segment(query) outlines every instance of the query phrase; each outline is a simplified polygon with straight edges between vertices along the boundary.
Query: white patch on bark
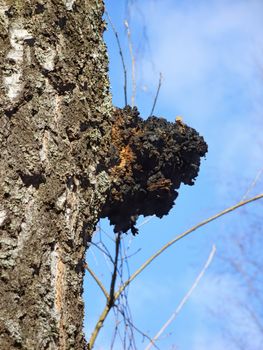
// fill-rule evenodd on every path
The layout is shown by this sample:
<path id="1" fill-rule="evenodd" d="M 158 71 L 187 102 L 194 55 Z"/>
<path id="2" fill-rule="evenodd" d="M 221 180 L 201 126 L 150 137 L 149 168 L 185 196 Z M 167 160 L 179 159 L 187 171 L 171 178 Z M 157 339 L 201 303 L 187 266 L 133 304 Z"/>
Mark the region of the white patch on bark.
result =
<path id="1" fill-rule="evenodd" d="M 10 100 L 14 100 L 19 94 L 23 87 L 20 79 L 21 79 L 21 72 L 16 73 L 15 71 L 11 76 L 8 76 L 4 78 L 4 83 L 6 87 L 7 91 L 7 96 L 8 96 Z"/>
<path id="2" fill-rule="evenodd" d="M 39 154 L 41 162 L 45 163 L 46 167 L 50 166 L 49 165 L 48 156 L 49 142 L 49 138 L 50 136 L 49 131 L 45 130 L 44 133 L 44 135 L 42 139 L 42 146 L 39 152 Z"/>
<path id="3" fill-rule="evenodd" d="M 25 208 L 24 217 L 23 221 L 21 225 L 21 231 L 18 237 L 17 244 L 16 253 L 17 253 L 22 249 L 23 249 L 26 244 L 26 242 L 30 239 L 32 232 L 32 227 L 34 219 L 34 211 L 37 210 L 37 206 L 35 204 L 35 199 L 32 195 L 32 192 L 36 190 L 33 187 L 29 188 L 27 193 L 28 197 L 28 200 L 26 197 L 25 204 Z"/>
<path id="4" fill-rule="evenodd" d="M 13 59 L 17 62 L 22 62 L 23 58 L 23 48 L 24 40 L 33 38 L 31 34 L 26 30 L 22 28 L 22 26 L 16 23 L 10 30 L 10 41 L 12 48 L 9 52 L 7 56 L 7 58 Z"/>
<path id="5" fill-rule="evenodd" d="M 77 197 L 74 192 L 74 194 L 71 195 L 67 197 L 67 207 L 65 213 L 65 218 L 67 226 L 68 229 L 70 234 L 70 238 L 74 239 L 75 235 L 75 228 L 76 226 L 79 213 L 79 207 Z"/>
<path id="6" fill-rule="evenodd" d="M 6 59 L 14 62 L 14 63 L 8 73 L 3 77 L 4 84 L 7 91 L 7 95 L 12 102 L 21 92 L 23 88 L 22 76 L 22 72 L 24 53 L 24 41 L 33 37 L 27 30 L 23 29 L 21 24 L 17 22 L 13 24 L 13 25 L 10 29 L 9 33 L 11 48 L 6 57 Z"/>
<path id="7" fill-rule="evenodd" d="M 46 53 L 45 60 L 45 62 L 43 64 L 43 68 L 50 71 L 54 69 L 54 59 L 56 55 L 56 51 L 50 48 L 49 48 Z"/>
<path id="8" fill-rule="evenodd" d="M 62 195 L 58 197 L 56 202 L 55 205 L 58 210 L 62 210 L 66 201 L 66 190 Z"/>
<path id="9" fill-rule="evenodd" d="M 4 210 L 0 210 L 0 227 L 1 227 L 5 224 L 7 217 L 7 212 Z"/>
<path id="10" fill-rule="evenodd" d="M 41 66 L 45 69 L 49 71 L 52 71 L 54 68 L 54 60 L 56 56 L 56 52 L 55 50 L 51 48 L 47 48 L 46 50 L 40 49 L 42 48 L 38 48 L 35 50 L 35 54 Z"/>
<path id="11" fill-rule="evenodd" d="M 66 208 L 65 215 L 65 217 L 68 228 L 70 228 L 70 224 L 71 214 L 72 211 L 71 208 L 67 207 L 69 208 Z"/>
<path id="12" fill-rule="evenodd" d="M 23 221 L 21 224 L 21 231 L 18 236 L 17 243 L 17 245 L 13 252 L 14 259 L 15 258 L 16 258 L 21 250 L 23 250 L 26 245 L 28 240 L 30 240 L 32 233 L 32 227 L 34 224 L 34 220 L 35 214 L 38 210 L 38 207 L 35 201 L 33 194 L 36 190 L 33 186 L 32 186 L 27 189 L 27 191 L 23 201 L 24 209 L 25 207 Z"/>
<path id="13" fill-rule="evenodd" d="M 89 180 L 91 184 L 95 184 L 97 183 L 96 174 L 96 170 L 95 166 L 91 165 L 89 165 L 88 168 Z"/>
<path id="14" fill-rule="evenodd" d="M 74 239 L 75 235 L 75 230 L 77 223 L 79 215 L 79 199 L 78 195 L 70 189 L 67 189 L 66 207 L 65 214 L 65 221 L 71 238 Z M 75 186 L 78 186 L 74 178 L 73 179 Z"/>
<path id="15" fill-rule="evenodd" d="M 55 118 L 57 121 L 61 118 L 62 112 L 61 114 L 62 109 L 61 106 L 62 98 L 60 96 L 56 95 L 55 100 L 54 106 L 55 108 L 54 113 L 55 111 Z"/>
<path id="16" fill-rule="evenodd" d="M 57 277 L 58 263 L 59 257 L 58 244 L 55 244 L 54 250 L 52 251 L 51 252 L 50 257 L 50 261 L 51 279 L 51 284 L 54 291 L 54 301 L 56 297 L 56 291 Z M 58 312 L 55 301 L 54 303 L 54 311 L 55 317 L 57 320 L 57 322 L 60 318 L 60 312 Z"/>
<path id="17" fill-rule="evenodd" d="M 7 10 L 8 12 L 9 6 L 8 6 L 4 4 L 0 4 L 0 15 L 2 19 L 2 20 L 6 26 L 7 28 L 8 24 L 8 18 L 5 13 Z"/>
<path id="18" fill-rule="evenodd" d="M 73 5 L 75 2 L 75 0 L 64 0 L 64 3 L 67 10 L 72 10 L 73 9 Z"/>
<path id="19" fill-rule="evenodd" d="M 54 120 L 56 128 L 59 129 L 59 124 L 62 114 L 62 106 L 61 108 L 62 101 L 62 97 L 58 95 L 56 95 L 54 101 Z"/>
<path id="20" fill-rule="evenodd" d="M 55 317 L 59 323 L 59 328 L 61 328 L 61 319 L 64 300 L 64 289 L 65 269 L 65 265 L 61 259 L 61 255 L 60 248 L 58 243 L 56 243 L 53 251 L 51 251 L 50 258 L 51 280 L 51 284 L 53 288 L 54 292 L 54 311 Z"/>

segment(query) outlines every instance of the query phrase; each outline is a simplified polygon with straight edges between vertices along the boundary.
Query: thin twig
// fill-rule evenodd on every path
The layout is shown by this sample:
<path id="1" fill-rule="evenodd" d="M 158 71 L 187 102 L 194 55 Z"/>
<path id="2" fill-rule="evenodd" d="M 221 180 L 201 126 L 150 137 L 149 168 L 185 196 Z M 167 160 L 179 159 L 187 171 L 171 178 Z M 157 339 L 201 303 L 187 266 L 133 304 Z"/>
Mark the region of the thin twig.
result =
<path id="1" fill-rule="evenodd" d="M 216 247 L 217 246 L 213 245 L 211 251 L 205 264 L 193 283 L 191 287 L 182 299 L 175 311 L 167 321 L 152 339 L 145 349 L 145 350 L 149 350 L 155 343 L 161 335 L 165 330 L 178 315 L 181 310 L 190 297 L 202 278 L 210 265 L 214 257 L 216 251 Z"/>
<path id="2" fill-rule="evenodd" d="M 128 287 L 122 294 L 119 298 L 114 305 L 116 309 L 118 314 L 121 314 L 123 321 L 124 330 L 123 337 L 123 349 L 127 349 L 126 348 L 127 337 L 129 340 L 129 344 L 128 349 L 132 348 L 132 343 L 135 343 L 133 333 L 129 327 L 128 329 L 128 320 L 132 319 L 129 306 L 128 299 Z M 119 270 L 120 282 L 122 285 L 124 281 L 123 279 L 124 262 L 128 271 L 128 279 L 130 276 L 125 246 L 125 242 L 126 241 L 122 240 L 120 248 L 120 259 Z M 121 313 L 120 310 L 124 310 Z M 135 348 L 136 350 L 136 345 Z"/>
<path id="3" fill-rule="evenodd" d="M 110 241 L 115 242 L 114 238 L 112 238 L 112 236 L 105 230 L 100 227 L 100 231 L 107 236 L 107 237 Z"/>
<path id="4" fill-rule="evenodd" d="M 127 32 L 128 42 L 131 59 L 132 67 L 132 91 L 131 102 L 131 106 L 133 107 L 135 106 L 136 92 L 136 82 L 135 63 L 135 58 L 133 52 L 133 47 L 131 38 L 131 34 L 128 21 L 126 19 L 124 22 Z"/>
<path id="5" fill-rule="evenodd" d="M 128 296 L 129 288 L 127 288 L 122 294 L 118 300 L 123 310 L 123 318 L 125 325 L 126 330 L 124 330 L 124 335 L 129 334 L 129 345 L 128 349 L 132 349 L 132 344 L 134 344 L 134 349 L 136 350 L 136 343 L 134 334 L 133 329 L 129 326 L 128 328 L 128 325 L 133 324 L 133 320 L 131 310 L 129 304 Z M 122 244 L 122 248 L 123 252 L 122 257 L 122 261 L 121 265 L 126 267 L 126 272 L 129 279 L 130 275 L 129 260 L 129 256 L 127 256 L 127 253 L 125 245 L 125 241 L 123 239 Z M 121 277 L 121 283 L 122 285 L 124 281 L 123 278 L 123 274 Z"/>
<path id="6" fill-rule="evenodd" d="M 114 269 L 111 280 L 109 297 L 107 298 L 107 302 L 104 309 L 101 314 L 91 335 L 90 340 L 88 344 L 88 349 L 91 350 L 93 347 L 97 337 L 100 331 L 109 312 L 113 306 L 116 299 L 115 298 L 115 285 L 117 277 L 117 269 L 119 250 L 121 235 L 121 233 L 118 233 L 116 238 L 115 249 Z"/>
<path id="7" fill-rule="evenodd" d="M 133 257 L 139 253 L 142 249 L 143 248 L 138 248 L 136 251 L 130 254 L 125 256 L 124 260 L 126 261 L 132 257 Z"/>
<path id="8" fill-rule="evenodd" d="M 237 300 L 238 309 L 241 310 L 241 308 L 244 308 L 250 316 L 256 325 L 261 335 L 263 332 L 263 326 L 262 321 L 259 314 L 258 316 L 250 306 L 248 302 L 244 304 L 243 302 Z"/>
<path id="9" fill-rule="evenodd" d="M 120 296 L 122 293 L 129 285 L 148 265 L 168 248 L 178 241 L 185 237 L 194 231 L 207 224 L 230 212 L 235 210 L 245 205 L 260 199 L 263 198 L 263 193 L 253 197 L 247 200 L 239 202 L 235 205 L 230 207 L 203 221 L 194 226 L 181 234 L 177 236 L 166 244 L 154 254 L 143 264 L 139 267 L 127 281 L 122 284 L 118 290 L 114 293 L 114 297 L 111 304 L 108 301 L 102 313 L 101 314 L 89 341 L 88 348 L 90 350 L 93 348 L 94 344 L 100 330 L 101 329 L 108 314 L 115 302 Z M 115 261 L 119 261 L 116 258 L 116 254 L 115 255 Z M 118 253 L 117 248 L 116 253 Z M 113 283 L 111 281 L 111 286 Z M 114 273 L 112 277 L 114 277 Z"/>
<path id="10" fill-rule="evenodd" d="M 123 68 L 124 80 L 124 94 L 125 106 L 127 106 L 127 72 L 125 63 L 123 53 L 122 51 L 120 42 L 118 33 L 113 24 L 113 22 L 112 22 L 108 12 L 105 9 L 105 13 L 108 19 L 110 25 L 115 35 L 117 43 L 119 49 L 119 53 L 121 58 Z"/>
<path id="11" fill-rule="evenodd" d="M 259 300 L 262 305 L 263 303 L 263 299 L 261 295 L 262 293 L 256 287 L 253 282 L 255 282 L 254 281 L 248 273 L 243 267 L 242 269 L 242 265 L 232 258 L 234 257 L 229 258 L 224 256 L 220 256 L 220 257 L 223 261 L 228 263 L 234 269 L 236 273 L 240 274 L 243 279 L 245 280 L 246 286 L 250 294 L 253 294 L 253 299 L 256 300 L 256 298 Z"/>
<path id="12" fill-rule="evenodd" d="M 90 274 L 96 282 L 102 291 L 105 296 L 108 301 L 109 299 L 109 295 L 104 286 L 100 280 L 95 274 L 93 270 L 90 269 L 87 263 L 84 266 L 85 268 Z"/>
<path id="13" fill-rule="evenodd" d="M 113 264 L 113 260 L 110 254 L 110 253 L 105 245 L 101 242 L 97 243 L 93 242 L 90 242 L 90 245 L 94 245 L 96 248 L 102 252 L 105 257 L 106 255 Z M 99 246 L 99 243 L 102 244 L 105 249 L 105 250 Z"/>
<path id="14" fill-rule="evenodd" d="M 263 194 L 261 194 L 244 201 L 239 202 L 235 205 L 228 208 L 205 220 L 194 226 L 181 234 L 177 236 L 166 244 L 148 259 L 145 263 L 141 265 L 125 283 L 121 285 L 119 289 L 115 294 L 115 300 L 117 299 L 122 292 L 140 273 L 155 259 L 168 248 L 178 241 L 185 237 L 194 231 L 207 224 L 230 212 L 235 210 L 247 204 L 260 199 L 263 198 Z"/>
<path id="15" fill-rule="evenodd" d="M 153 216 L 150 216 L 143 221 L 143 222 L 138 225 L 137 226 L 136 224 L 137 228 L 139 228 L 146 224 L 154 218 L 157 216 L 155 215 L 151 215 Z"/>
<path id="16" fill-rule="evenodd" d="M 115 253 L 114 268 L 111 281 L 108 303 L 111 309 L 112 305 L 113 306 L 115 299 L 114 297 L 116 280 L 117 276 L 118 262 L 119 250 L 120 246 L 121 232 L 117 233 L 117 234 L 115 246 Z"/>
<path id="17" fill-rule="evenodd" d="M 151 342 L 154 340 L 149 336 L 149 335 L 145 333 L 135 326 L 133 322 L 128 318 L 127 319 L 123 311 L 123 309 L 122 311 L 119 307 L 118 310 L 125 320 L 126 320 L 130 327 L 131 327 L 144 338 L 145 338 Z M 158 350 L 158 349 L 160 350 L 158 346 L 155 344 L 153 344 L 154 347 Z"/>
<path id="18" fill-rule="evenodd" d="M 119 328 L 119 326 L 122 321 L 120 321 L 118 317 L 119 315 L 119 313 L 117 309 L 116 311 L 114 307 L 113 310 L 115 317 L 115 324 L 114 331 L 111 343 L 111 348 L 109 349 L 113 350 L 114 344 L 118 333 L 118 335 L 122 344 L 123 346 L 124 344 L 124 342 L 121 335 Z M 124 349 L 124 346 L 123 347 Z"/>
<path id="19" fill-rule="evenodd" d="M 152 116 L 156 105 L 160 90 L 162 82 L 163 77 L 162 74 L 163 73 L 160 73 L 159 78 L 158 86 L 157 89 L 153 105 L 149 116 Z"/>
<path id="20" fill-rule="evenodd" d="M 247 189 L 241 200 L 245 200 L 246 199 L 248 195 L 251 191 L 256 185 L 263 173 L 263 168 L 261 169 L 260 169 L 257 173 L 255 177 Z"/>

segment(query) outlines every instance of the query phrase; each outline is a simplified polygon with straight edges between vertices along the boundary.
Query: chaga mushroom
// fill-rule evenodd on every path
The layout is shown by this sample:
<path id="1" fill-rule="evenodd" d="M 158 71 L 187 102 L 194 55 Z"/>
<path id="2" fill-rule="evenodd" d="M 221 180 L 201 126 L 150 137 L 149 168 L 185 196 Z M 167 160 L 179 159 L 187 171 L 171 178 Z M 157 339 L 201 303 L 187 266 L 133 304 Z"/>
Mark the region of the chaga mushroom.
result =
<path id="1" fill-rule="evenodd" d="M 114 232 L 127 232 L 130 228 L 134 235 L 138 232 L 135 226 L 138 215 L 155 215 L 160 218 L 168 213 L 173 206 L 178 194 L 177 190 L 181 184 L 193 185 L 199 171 L 201 157 L 205 156 L 208 147 L 206 143 L 196 130 L 185 125 L 180 118 L 174 123 L 169 122 L 162 118 L 152 116 L 145 120 L 141 118 L 137 109 L 127 106 L 123 109 L 115 108 L 114 125 L 112 129 L 112 142 L 114 149 L 115 159 L 117 154 L 116 164 L 111 168 L 110 173 L 112 180 L 112 186 L 105 204 L 102 210 L 101 217 L 108 217 L 110 224 L 114 225 Z"/>

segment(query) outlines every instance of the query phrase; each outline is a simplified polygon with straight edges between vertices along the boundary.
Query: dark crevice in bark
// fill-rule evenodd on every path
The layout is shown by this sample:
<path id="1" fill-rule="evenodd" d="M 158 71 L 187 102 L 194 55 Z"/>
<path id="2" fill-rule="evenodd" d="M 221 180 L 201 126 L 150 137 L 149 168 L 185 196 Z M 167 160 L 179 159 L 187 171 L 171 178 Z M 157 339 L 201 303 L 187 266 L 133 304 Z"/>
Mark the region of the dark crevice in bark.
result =
<path id="1" fill-rule="evenodd" d="M 61 28 L 59 29 L 63 29 L 66 25 L 67 21 L 67 17 L 65 16 L 61 16 L 63 17 L 58 17 L 57 21 L 55 21 L 56 25 L 57 25 Z"/>
<path id="2" fill-rule="evenodd" d="M 68 138 L 70 142 L 76 141 L 76 140 L 80 139 L 80 135 L 77 131 L 76 133 L 75 130 L 69 127 L 66 128 L 66 133 Z"/>
<path id="3" fill-rule="evenodd" d="M 33 99 L 33 95 L 32 93 L 28 91 L 27 93 L 25 90 L 24 95 L 13 107 L 9 109 L 5 109 L 4 112 L 7 117 L 10 118 L 18 112 L 20 108 Z"/>
<path id="4" fill-rule="evenodd" d="M 36 41 L 35 38 L 27 38 L 29 39 L 24 39 L 24 41 L 28 46 L 33 47 Z"/>
<path id="5" fill-rule="evenodd" d="M 86 190 L 90 184 L 89 179 L 87 175 L 88 174 L 81 174 L 77 176 L 78 180 L 80 181 L 80 185 L 83 190 Z"/>
<path id="6" fill-rule="evenodd" d="M 45 183 L 46 183 L 46 176 L 41 173 L 39 173 L 27 174 L 20 171 L 18 171 L 18 173 L 22 181 L 26 187 L 32 186 L 31 185 L 37 189 L 39 188 L 40 184 Z"/>
<path id="7" fill-rule="evenodd" d="M 8 18 L 12 18 L 14 15 L 16 11 L 14 6 L 10 6 L 9 9 L 4 12 L 5 14 Z"/>
<path id="8" fill-rule="evenodd" d="M 68 81 L 68 77 L 61 72 L 62 68 L 63 67 L 57 67 L 57 69 L 55 69 L 51 72 L 48 70 L 44 68 L 41 69 L 41 73 L 46 77 L 48 78 L 50 83 L 53 87 L 58 93 L 60 95 L 64 95 L 68 93 L 73 91 L 73 90 L 76 86 L 76 84 L 70 81 Z"/>
<path id="9" fill-rule="evenodd" d="M 44 12 L 45 11 L 45 7 L 44 5 L 40 3 L 36 3 L 35 8 L 35 14 L 40 14 Z"/>

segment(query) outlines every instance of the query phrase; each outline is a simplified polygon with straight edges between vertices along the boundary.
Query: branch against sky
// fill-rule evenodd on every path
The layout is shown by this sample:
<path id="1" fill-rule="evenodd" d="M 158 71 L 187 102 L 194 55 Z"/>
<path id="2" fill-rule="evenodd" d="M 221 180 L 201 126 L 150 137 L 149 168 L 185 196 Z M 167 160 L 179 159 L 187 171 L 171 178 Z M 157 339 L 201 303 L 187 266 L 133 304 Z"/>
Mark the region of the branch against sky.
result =
<path id="1" fill-rule="evenodd" d="M 217 297 L 220 301 L 219 304 L 211 302 L 209 308 L 217 318 L 222 332 L 227 334 L 230 343 L 238 349 L 258 350 L 262 348 L 263 340 L 263 280 L 261 272 L 263 267 L 262 248 L 263 243 L 262 218 L 262 203 L 258 203 L 261 205 L 252 212 L 245 209 L 239 214 L 239 220 L 234 223 L 230 230 L 230 234 L 227 239 L 221 236 L 224 241 L 224 249 L 219 256 L 221 271 L 218 276 L 217 291 Z M 256 174 L 247 188 L 245 189 L 243 198 L 247 197 L 248 193 L 256 191 L 262 187 L 261 177 L 262 173 L 262 168 Z M 236 281 L 237 288 L 224 288 L 224 279 L 228 274 L 233 281 Z M 229 321 L 227 324 L 223 321 L 228 314 Z"/>
<path id="2" fill-rule="evenodd" d="M 145 350 L 150 350 L 152 347 L 160 337 L 167 328 L 175 319 L 178 315 L 186 303 L 189 299 L 208 269 L 213 259 L 216 252 L 216 247 L 217 246 L 213 245 L 210 253 L 203 267 L 196 278 L 194 282 L 188 291 L 184 296 L 174 312 L 170 317 L 160 329 L 152 339 L 150 343 L 146 346 Z"/>
<path id="3" fill-rule="evenodd" d="M 161 248 L 154 254 L 132 274 L 130 278 L 123 284 L 115 294 L 115 299 L 117 299 L 124 289 L 143 271 L 147 266 L 167 249 L 174 244 L 180 240 L 184 238 L 201 227 L 206 225 L 211 222 L 243 206 L 263 198 L 263 194 L 259 194 L 259 195 L 253 197 L 247 200 L 243 201 L 240 202 L 235 205 L 228 208 L 201 222 L 177 236 L 166 244 Z"/>
<path id="4" fill-rule="evenodd" d="M 119 251 L 120 237 L 118 233 L 116 240 L 116 248 L 114 262 L 114 270 L 112 275 L 110 291 L 106 292 L 102 284 L 98 279 L 92 271 L 91 273 L 92 277 L 93 277 L 106 297 L 106 304 L 96 324 L 93 332 L 89 341 L 89 349 L 91 350 L 94 346 L 95 342 L 106 319 L 111 309 L 124 291 L 135 278 L 160 255 L 167 249 L 174 244 L 180 240 L 184 238 L 196 230 L 221 217 L 239 208 L 255 201 L 257 201 L 263 198 L 263 194 L 258 195 L 244 201 L 242 201 L 222 211 L 199 223 L 181 234 L 177 236 L 166 244 L 161 248 L 154 254 L 131 275 L 131 277 L 122 284 L 117 291 L 114 291 L 116 282 L 118 258 Z M 200 279 L 209 265 L 212 259 L 215 252 L 215 248 L 213 248 L 211 253 L 206 263 L 204 268 L 199 275 L 196 280 L 193 286 L 182 301 L 177 309 L 176 314 L 178 313 L 189 297 L 192 293 Z M 150 344 L 154 345 L 154 340 L 151 340 Z"/>

